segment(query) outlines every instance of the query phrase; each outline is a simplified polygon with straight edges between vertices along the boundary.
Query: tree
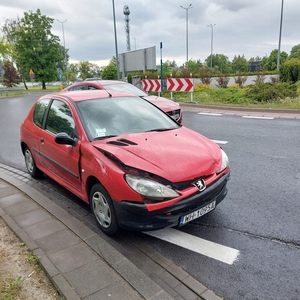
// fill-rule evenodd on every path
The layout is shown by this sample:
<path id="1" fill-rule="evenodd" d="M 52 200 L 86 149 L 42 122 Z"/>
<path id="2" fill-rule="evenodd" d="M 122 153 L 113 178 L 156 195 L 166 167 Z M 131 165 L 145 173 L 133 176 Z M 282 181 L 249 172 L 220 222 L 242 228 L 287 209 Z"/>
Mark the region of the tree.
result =
<path id="1" fill-rule="evenodd" d="M 212 67 L 213 67 L 215 72 L 227 73 L 231 71 L 231 63 L 228 58 L 228 57 L 222 54 L 213 54 L 212 57 Z M 205 63 L 209 66 L 211 65 L 211 55 L 210 55 L 205 59 Z"/>
<path id="2" fill-rule="evenodd" d="M 9 50 L 11 49 L 10 45 L 6 42 L 4 38 L 2 38 L 4 37 L 0 38 L 0 60 L 1 58 L 3 59 L 7 59 L 11 51 Z"/>
<path id="3" fill-rule="evenodd" d="M 280 78 L 282 82 L 289 82 L 294 83 L 300 80 L 300 59 L 293 58 L 293 59 L 288 60 L 284 63 L 280 65 L 279 70 L 280 74 Z"/>
<path id="4" fill-rule="evenodd" d="M 232 62 L 232 71 L 235 73 L 247 72 L 248 70 L 248 62 L 245 58 L 243 54 L 243 56 L 237 55 L 239 56 L 235 56 Z"/>
<path id="5" fill-rule="evenodd" d="M 31 11 L 28 13 L 24 12 L 24 16 L 20 21 L 20 28 L 14 30 L 13 35 L 16 39 L 16 46 L 15 44 L 18 60 L 23 70 L 28 74 L 31 69 L 35 74 L 35 80 L 42 82 L 42 88 L 46 90 L 46 82 L 52 81 L 57 78 L 57 64 L 64 59 L 60 50 L 59 38 L 51 33 L 52 24 L 54 19 L 41 15 L 41 11 L 38 9 L 35 14 Z"/>
<path id="6" fill-rule="evenodd" d="M 117 79 L 117 67 L 113 64 L 109 64 L 108 66 L 104 67 L 104 68 L 101 75 L 102 79 L 110 80 L 114 80 Z"/>
<path id="7" fill-rule="evenodd" d="M 262 60 L 261 66 L 263 70 L 265 70 L 272 71 L 277 69 L 278 51 L 278 49 L 274 49 L 270 54 L 270 56 L 268 57 L 264 57 Z M 287 60 L 288 56 L 289 55 L 285 52 L 283 50 L 280 54 L 280 64 L 282 64 Z"/>
<path id="8" fill-rule="evenodd" d="M 11 62 L 7 60 L 7 61 L 4 62 L 3 69 L 5 72 L 3 76 L 3 85 L 7 86 L 5 87 L 10 87 L 17 86 L 21 81 L 20 77 L 15 68 Z"/>
<path id="9" fill-rule="evenodd" d="M 289 56 L 288 59 L 292 59 L 297 58 L 295 59 L 300 59 L 300 44 L 298 45 L 296 45 L 292 48 Z"/>
<path id="10" fill-rule="evenodd" d="M 73 73 L 75 75 L 76 79 L 79 78 L 84 79 L 94 77 L 101 77 L 101 67 L 96 64 L 91 63 L 87 61 L 79 61 L 81 62 L 77 63 L 70 64 L 69 69 L 69 73 Z"/>
<path id="11" fill-rule="evenodd" d="M 23 69 L 18 57 L 16 50 L 16 45 L 18 38 L 14 33 L 21 28 L 20 19 L 18 16 L 16 19 L 7 19 L 6 18 L 5 23 L 2 27 L 2 30 L 5 38 L 9 44 L 10 46 L 10 50 L 9 57 L 11 61 L 16 67 L 19 74 L 20 74 L 24 84 L 25 88 L 28 89 L 26 83 L 26 79 L 30 77 L 29 76 L 28 72 L 26 75 L 26 70 Z"/>

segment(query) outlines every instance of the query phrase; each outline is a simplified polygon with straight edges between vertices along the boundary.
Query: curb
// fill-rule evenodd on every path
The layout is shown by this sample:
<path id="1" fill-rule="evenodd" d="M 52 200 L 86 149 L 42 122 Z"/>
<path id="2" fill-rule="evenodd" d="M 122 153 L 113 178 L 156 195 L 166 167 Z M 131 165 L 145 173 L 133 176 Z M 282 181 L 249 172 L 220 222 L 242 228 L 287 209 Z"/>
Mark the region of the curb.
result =
<path id="1" fill-rule="evenodd" d="M 38 191 L 22 180 L 25 178 L 13 172 L 16 169 L 8 167 L 3 170 L 12 170 L 5 173 L 0 170 L 0 178 L 22 192 L 39 206 L 48 212 L 52 217 L 65 226 L 88 246 L 102 260 L 110 267 L 144 299 L 154 300 L 157 299 L 163 300 L 176 299 L 175 294 L 180 295 L 178 299 L 190 299 L 219 300 L 224 299 L 217 295 L 195 279 L 186 272 L 158 253 L 146 244 L 142 246 L 143 256 L 153 259 L 151 268 L 159 269 L 166 277 L 166 281 L 163 285 L 163 288 L 159 285 L 163 280 L 148 275 L 134 264 L 125 256 L 110 244 L 109 238 L 103 238 L 96 232 L 86 226 L 80 221 Z M 63 275 L 51 261 L 44 252 L 11 217 L 4 212 L 0 206 L 0 215 L 7 224 L 15 233 L 39 259 L 41 266 L 60 293 L 67 299 L 73 300 L 82 299 L 76 292 L 76 287 L 72 287 Z"/>

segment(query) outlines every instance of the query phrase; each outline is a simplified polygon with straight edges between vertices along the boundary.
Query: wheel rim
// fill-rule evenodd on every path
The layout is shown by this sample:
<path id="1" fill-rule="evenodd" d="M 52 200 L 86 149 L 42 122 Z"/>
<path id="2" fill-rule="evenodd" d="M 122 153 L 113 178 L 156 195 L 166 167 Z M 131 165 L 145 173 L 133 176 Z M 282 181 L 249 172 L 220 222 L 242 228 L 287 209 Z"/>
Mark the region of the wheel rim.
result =
<path id="1" fill-rule="evenodd" d="M 32 173 L 34 169 L 34 163 L 33 158 L 31 152 L 27 149 L 25 152 L 25 160 L 26 166 L 29 172 Z"/>
<path id="2" fill-rule="evenodd" d="M 95 192 L 92 198 L 92 202 L 94 214 L 97 220 L 102 227 L 107 228 L 111 225 L 111 211 L 108 203 L 107 200 L 103 194 L 99 192 Z"/>

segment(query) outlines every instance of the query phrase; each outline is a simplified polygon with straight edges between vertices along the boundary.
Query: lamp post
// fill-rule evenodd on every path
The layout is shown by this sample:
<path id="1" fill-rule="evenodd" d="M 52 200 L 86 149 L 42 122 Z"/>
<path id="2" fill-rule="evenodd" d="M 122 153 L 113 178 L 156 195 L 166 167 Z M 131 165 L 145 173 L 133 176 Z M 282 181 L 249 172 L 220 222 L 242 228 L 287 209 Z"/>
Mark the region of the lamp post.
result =
<path id="1" fill-rule="evenodd" d="M 212 61 L 213 47 L 213 27 L 217 24 L 208 24 L 210 25 L 206 25 L 211 28 L 211 61 L 210 66 L 212 69 Z"/>
<path id="2" fill-rule="evenodd" d="M 136 40 L 139 38 L 134 37 L 133 40 L 134 38 L 135 46 L 135 51 L 136 49 Z"/>
<path id="3" fill-rule="evenodd" d="M 66 58 L 66 53 L 65 42 L 64 27 L 64 23 L 67 22 L 67 18 L 65 21 L 59 21 L 58 19 L 56 20 L 62 24 L 63 39 L 64 47 L 64 61 L 65 69 L 66 73 L 67 85 L 69 85 L 68 70 Z"/>
<path id="4" fill-rule="evenodd" d="M 280 60 L 280 56 L 281 40 L 282 27 L 283 13 L 283 6 L 284 0 L 282 0 L 281 11 L 280 27 L 279 34 L 279 41 L 278 50 L 277 65 L 277 69 L 279 69 Z"/>
<path id="5" fill-rule="evenodd" d="M 184 7 L 180 5 L 180 7 L 186 10 L 186 65 L 188 71 L 188 11 L 191 7 L 192 9 L 192 5 L 191 3 L 188 7 Z"/>
<path id="6" fill-rule="evenodd" d="M 117 39 L 116 26 L 115 9 L 114 0 L 112 0 L 113 12 L 114 28 L 115 44 L 116 57 L 117 71 L 117 77 L 118 81 L 120 79 L 119 68 L 119 59 L 118 54 Z"/>

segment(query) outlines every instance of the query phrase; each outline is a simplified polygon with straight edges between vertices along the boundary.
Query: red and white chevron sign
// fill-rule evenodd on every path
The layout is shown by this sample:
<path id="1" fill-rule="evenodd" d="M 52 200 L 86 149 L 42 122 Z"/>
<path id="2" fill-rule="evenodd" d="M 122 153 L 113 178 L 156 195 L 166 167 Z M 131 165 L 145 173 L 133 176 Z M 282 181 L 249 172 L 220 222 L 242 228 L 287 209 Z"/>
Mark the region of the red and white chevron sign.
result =
<path id="1" fill-rule="evenodd" d="M 168 91 L 187 92 L 193 92 L 194 90 L 194 88 L 193 79 L 187 78 L 168 78 L 167 81 L 167 89 Z"/>
<path id="2" fill-rule="evenodd" d="M 161 92 L 161 83 L 160 79 L 143 79 L 142 82 L 142 87 L 144 91 Z"/>

